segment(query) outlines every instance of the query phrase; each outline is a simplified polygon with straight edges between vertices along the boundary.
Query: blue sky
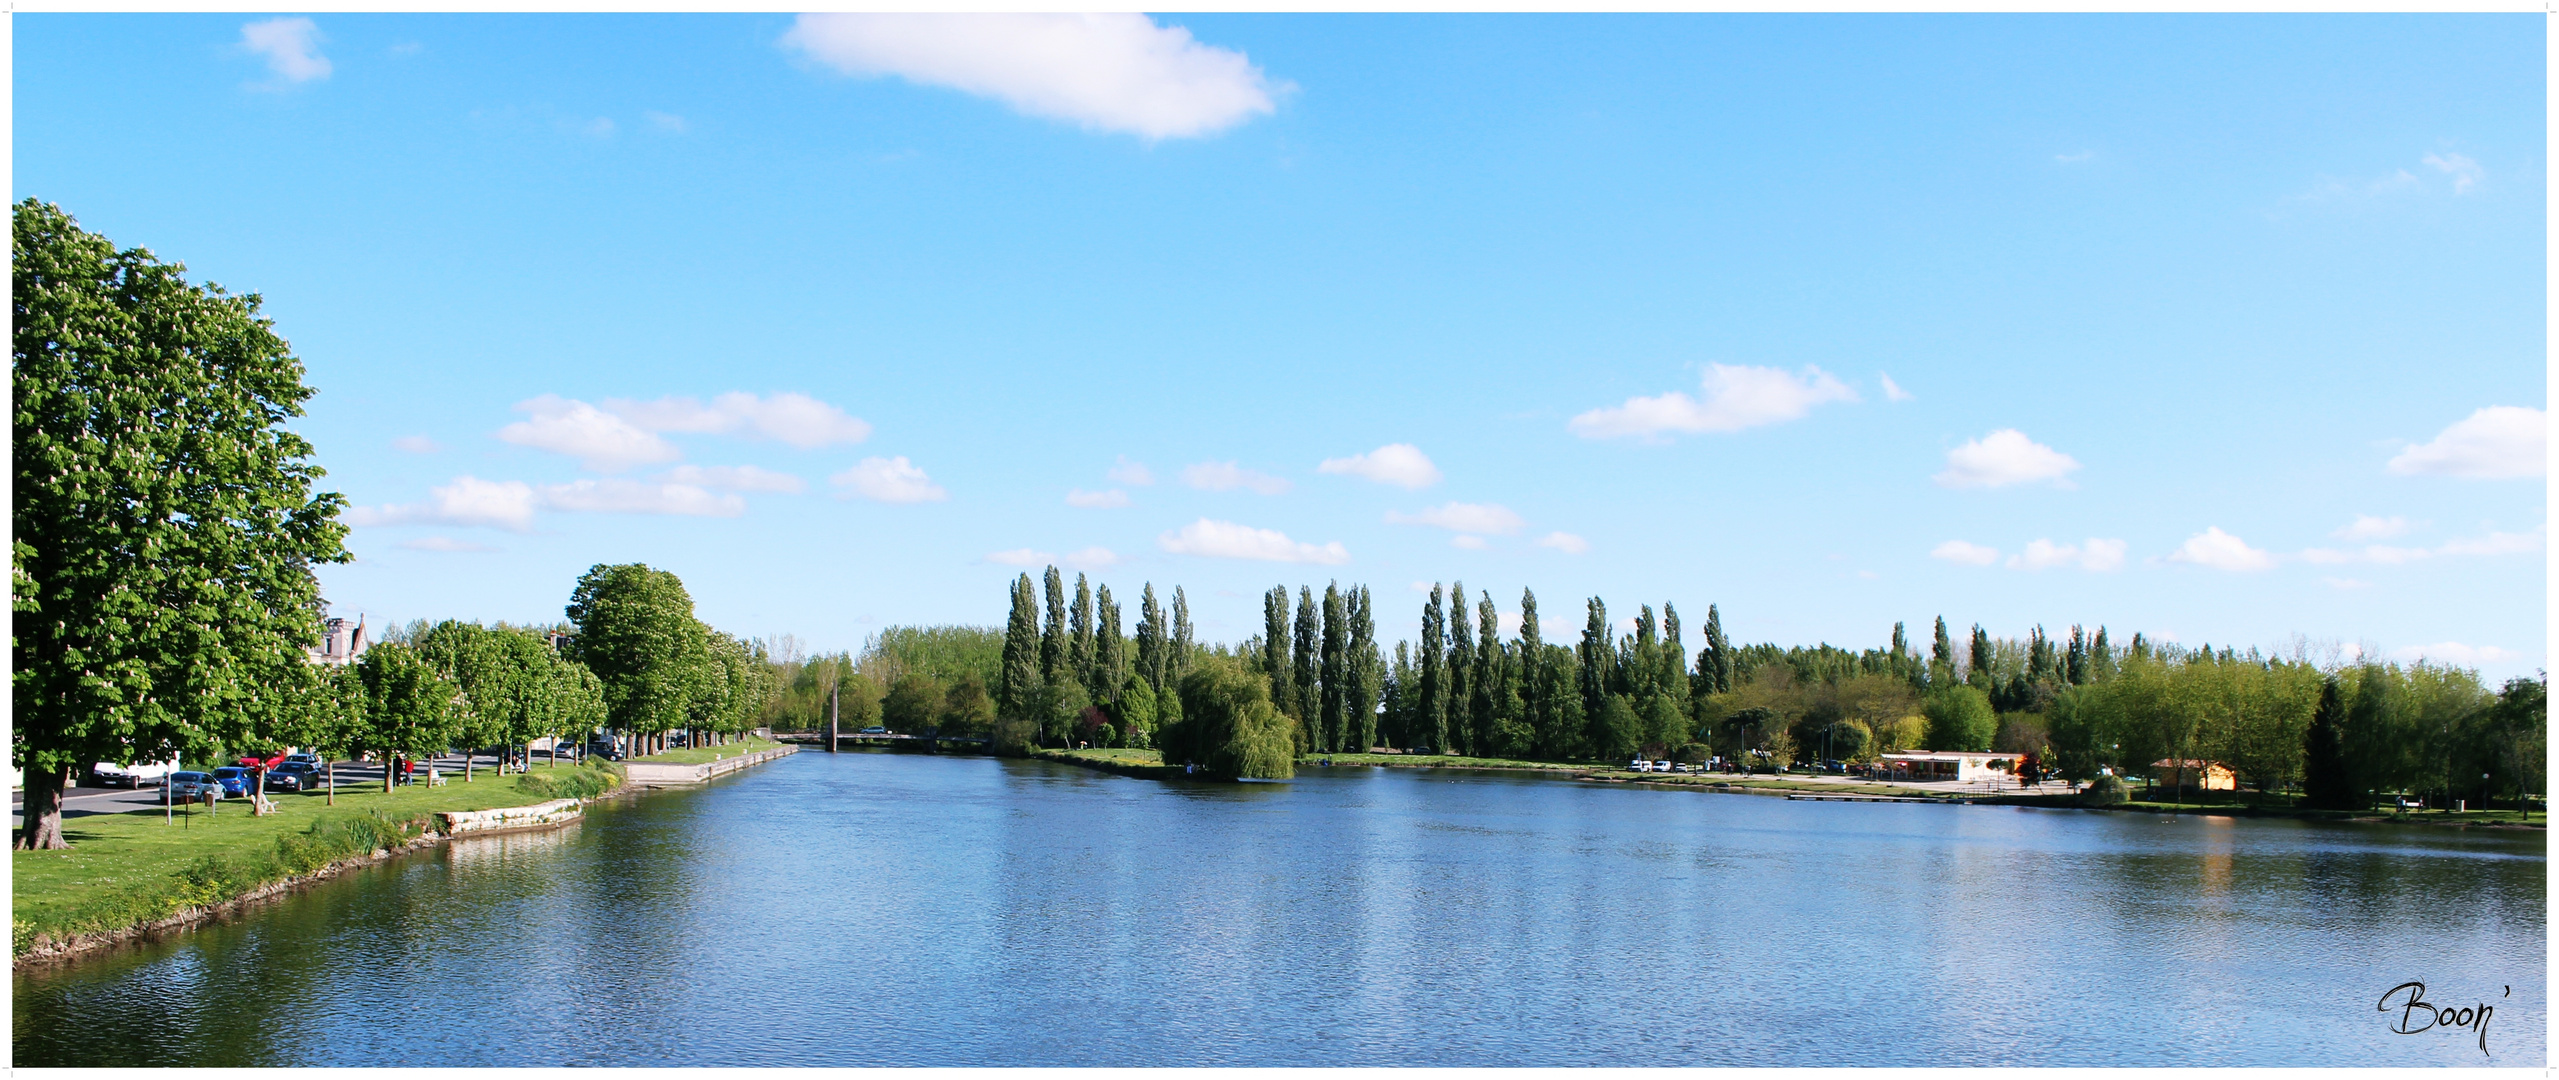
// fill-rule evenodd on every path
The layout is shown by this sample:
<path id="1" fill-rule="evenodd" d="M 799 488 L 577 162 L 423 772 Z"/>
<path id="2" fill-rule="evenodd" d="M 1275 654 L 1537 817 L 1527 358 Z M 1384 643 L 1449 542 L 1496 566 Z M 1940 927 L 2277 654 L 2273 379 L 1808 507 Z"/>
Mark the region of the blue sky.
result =
<path id="1" fill-rule="evenodd" d="M 1579 628 L 1582 598 L 1679 605 L 1693 635 L 1711 601 L 1738 640 L 1880 646 L 1894 620 L 2023 633 L 2081 623 L 2195 643 L 2279 646 L 2297 634 L 2523 675 L 2545 664 L 2545 58 L 2540 17 L 1159 17 L 899 20 L 852 17 L 34 16 L 15 19 L 14 196 L 57 201 L 92 229 L 265 300 L 320 391 L 300 427 L 353 505 L 355 563 L 322 571 L 337 609 L 374 618 L 553 619 L 588 565 L 639 560 L 679 573 L 714 626 L 843 649 L 896 622 L 998 622 L 1016 562 L 1072 561 L 1135 608 L 1139 585 L 1186 586 L 1204 637 L 1245 637 L 1271 584 L 1368 583 L 1388 638 L 1413 634 L 1426 581 L 1538 594 L 1550 641 Z"/>

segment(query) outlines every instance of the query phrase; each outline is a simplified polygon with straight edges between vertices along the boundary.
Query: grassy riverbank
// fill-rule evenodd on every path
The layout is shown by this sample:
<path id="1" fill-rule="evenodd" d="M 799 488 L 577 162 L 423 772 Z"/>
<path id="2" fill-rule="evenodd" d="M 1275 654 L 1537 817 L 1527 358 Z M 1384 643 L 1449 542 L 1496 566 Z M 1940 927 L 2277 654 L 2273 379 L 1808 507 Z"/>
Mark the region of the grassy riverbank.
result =
<path id="1" fill-rule="evenodd" d="M 740 741 L 718 746 L 676 748 L 652 755 L 630 759 L 637 762 L 676 764 L 704 764 L 768 750 L 779 749 L 783 744 L 772 740 L 750 737 Z"/>
<path id="2" fill-rule="evenodd" d="M 111 933 L 231 899 L 345 859 L 413 841 L 431 826 L 433 813 L 521 806 L 605 790 L 617 780 L 597 769 L 544 769 L 529 777 L 500 777 L 485 773 L 467 785 L 457 778 L 432 788 L 413 783 L 386 795 L 377 785 L 339 786 L 334 807 L 319 793 L 275 796 L 276 813 L 253 817 L 246 802 L 229 802 L 210 815 L 200 808 L 165 821 L 160 809 L 65 818 L 66 851 L 13 851 L 13 956 L 55 939 Z"/>
<path id="3" fill-rule="evenodd" d="M 2403 813 L 2387 808 L 2362 811 L 2317 810 L 2299 807 L 2294 796 L 2276 796 L 2263 801 L 2228 799 L 2209 801 L 2174 801 L 2138 798 L 2103 808 L 2142 812 L 2263 818 L 2291 818 L 2309 820 L 2523 828 L 2547 828 L 2548 812 L 2506 809 L 2451 811 L 2422 810 Z M 2007 795 L 1985 800 L 2006 805 L 2077 807 L 2082 805 L 2076 795 Z"/>

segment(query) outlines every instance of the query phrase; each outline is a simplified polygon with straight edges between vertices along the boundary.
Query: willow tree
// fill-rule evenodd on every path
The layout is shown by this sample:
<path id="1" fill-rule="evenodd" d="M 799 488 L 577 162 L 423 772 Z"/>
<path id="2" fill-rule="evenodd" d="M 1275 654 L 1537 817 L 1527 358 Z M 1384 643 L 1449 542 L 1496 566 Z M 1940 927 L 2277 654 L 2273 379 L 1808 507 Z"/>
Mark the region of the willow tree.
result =
<path id="1" fill-rule="evenodd" d="M 284 427 L 310 396 L 301 365 L 261 313 L 261 298 L 185 281 L 183 267 L 84 231 L 59 207 L 29 199 L 13 207 L 13 763 L 24 775 L 24 817 L 16 848 L 62 848 L 61 797 L 69 772 L 87 763 L 212 754 L 247 741 L 278 714 L 307 646 L 318 641 L 323 606 L 311 564 L 347 561 L 338 494 L 313 492 L 312 446 Z"/>
<path id="2" fill-rule="evenodd" d="M 1180 694 L 1185 721 L 1186 755 L 1211 776 L 1228 779 L 1285 779 L 1293 776 L 1293 739 L 1288 718 L 1278 713 L 1269 700 L 1267 681 L 1244 670 L 1242 665 L 1226 657 L 1203 657 L 1181 683 Z M 1167 761 L 1174 755 L 1168 747 Z"/>

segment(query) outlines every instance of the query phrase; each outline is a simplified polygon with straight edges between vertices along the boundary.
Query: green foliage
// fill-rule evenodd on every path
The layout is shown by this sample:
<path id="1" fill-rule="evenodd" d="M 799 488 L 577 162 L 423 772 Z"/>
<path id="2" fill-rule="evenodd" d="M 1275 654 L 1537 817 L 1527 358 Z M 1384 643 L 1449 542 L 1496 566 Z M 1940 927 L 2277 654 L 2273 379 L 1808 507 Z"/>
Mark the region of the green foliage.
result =
<path id="1" fill-rule="evenodd" d="M 627 732 L 665 732 L 689 726 L 695 701 L 713 669 L 709 635 L 693 615 L 693 603 L 677 576 L 639 564 L 593 566 L 578 582 L 566 613 L 579 629 L 572 641 L 573 656 L 594 672 L 602 683 L 608 723 Z"/>
<path id="2" fill-rule="evenodd" d="M 364 725 L 359 748 L 387 758 L 416 759 L 451 749 L 462 729 L 461 689 L 409 645 L 377 644 L 368 649 L 354 666 L 364 694 Z"/>
<path id="3" fill-rule="evenodd" d="M 518 790 L 544 799 L 593 798 L 610 790 L 620 782 L 618 771 L 594 767 L 560 770 L 532 770 L 518 776 L 514 784 Z"/>
<path id="4" fill-rule="evenodd" d="M 1187 747 L 1208 775 L 1230 779 L 1285 779 L 1293 776 L 1295 754 L 1287 719 L 1270 706 L 1266 681 L 1245 670 L 1242 665 L 1222 658 L 1203 658 L 1181 682 L 1180 694 L 1187 727 Z"/>
<path id="5" fill-rule="evenodd" d="M 1986 693 L 1972 686 L 1950 686 L 1931 691 L 1922 701 L 1921 710 L 1927 721 L 1926 747 L 1932 751 L 1990 751 L 1997 731 L 1996 714 Z"/>
<path id="6" fill-rule="evenodd" d="M 84 231 L 60 208 L 28 198 L 13 207 L 13 763 L 26 771 L 30 808 L 20 845 L 59 846 L 59 778 L 87 762 L 210 756 L 257 740 L 290 701 L 305 646 L 318 641 L 322 605 L 311 564 L 346 561 L 341 495 L 314 492 L 313 447 L 286 427 L 310 396 L 300 364 L 260 312 L 261 298 L 185 281 L 182 268 Z"/>
<path id="7" fill-rule="evenodd" d="M 952 681 L 945 692 L 938 721 L 940 735 L 948 737 L 976 736 L 991 731 L 996 715 L 993 698 L 974 674 L 964 672 Z"/>
<path id="8" fill-rule="evenodd" d="M 925 675 L 947 686 L 965 675 L 974 677 L 982 688 L 1001 684 L 1007 633 L 996 628 L 959 625 L 932 626 L 892 626 L 875 633 L 865 641 L 858 663 L 859 669 L 879 685 L 894 687 L 899 678 L 911 673 Z"/>
<path id="9" fill-rule="evenodd" d="M 882 723 L 893 732 L 901 734 L 921 734 L 938 726 L 948 691 L 936 680 L 919 672 L 910 672 L 897 680 L 881 703 Z"/>
<path id="10" fill-rule="evenodd" d="M 2080 805 L 2093 807 L 2117 805 L 2128 800 L 2127 788 L 2118 777 L 2110 773 L 2099 776 L 2078 794 L 2077 799 Z"/>

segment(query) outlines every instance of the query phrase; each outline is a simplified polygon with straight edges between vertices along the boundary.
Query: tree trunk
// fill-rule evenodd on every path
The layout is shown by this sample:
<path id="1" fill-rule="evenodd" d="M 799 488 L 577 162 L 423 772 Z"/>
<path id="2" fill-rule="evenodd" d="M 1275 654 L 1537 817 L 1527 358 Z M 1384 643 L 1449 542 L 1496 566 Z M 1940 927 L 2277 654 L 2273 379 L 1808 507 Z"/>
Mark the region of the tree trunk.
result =
<path id="1" fill-rule="evenodd" d="M 326 788 L 327 792 L 325 805 L 334 806 L 334 753 L 331 760 L 325 763 L 324 767 L 326 774 Z"/>
<path id="2" fill-rule="evenodd" d="M 464 755 L 466 784 L 473 781 L 473 767 L 476 761 L 476 750 L 466 749 Z"/>
<path id="3" fill-rule="evenodd" d="M 397 771 L 400 761 L 397 755 L 390 755 L 385 757 L 385 765 L 384 794 L 389 795 L 394 793 Z"/>
<path id="4" fill-rule="evenodd" d="M 25 773 L 23 823 L 13 845 L 18 850 L 55 850 L 69 847 L 61 831 L 61 811 L 63 799 L 64 775 L 58 771 L 30 769 Z"/>

